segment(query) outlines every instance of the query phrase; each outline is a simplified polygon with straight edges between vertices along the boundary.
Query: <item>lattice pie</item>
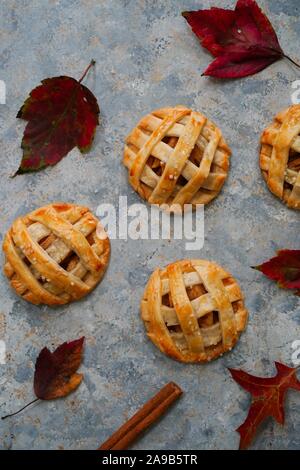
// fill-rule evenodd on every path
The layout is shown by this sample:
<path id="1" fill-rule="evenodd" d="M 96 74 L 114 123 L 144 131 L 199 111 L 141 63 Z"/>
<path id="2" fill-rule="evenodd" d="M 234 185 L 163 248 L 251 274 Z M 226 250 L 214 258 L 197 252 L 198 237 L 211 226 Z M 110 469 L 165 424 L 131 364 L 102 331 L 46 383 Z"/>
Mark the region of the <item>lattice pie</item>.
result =
<path id="1" fill-rule="evenodd" d="M 9 280 L 11 285 L 22 298 L 34 304 L 46 304 L 51 305 L 68 303 L 79 299 L 89 293 L 101 279 L 107 267 L 110 253 L 110 243 L 108 238 L 101 239 L 96 236 L 96 228 L 100 221 L 85 207 L 70 204 L 58 203 L 43 207 L 17 219 L 7 233 L 4 240 L 3 247 L 6 259 L 4 271 Z"/>
<path id="2" fill-rule="evenodd" d="M 180 106 L 174 107 L 159 109 L 144 117 L 127 137 L 124 155 L 124 163 L 129 171 L 129 181 L 133 188 L 146 200 L 152 204 L 177 204 L 181 206 L 188 203 L 197 204 L 206 204 L 216 197 L 224 183 L 229 167 L 230 151 L 218 127 L 202 114 Z"/>
<path id="3" fill-rule="evenodd" d="M 151 276 L 145 290 L 141 305 L 142 317 L 146 327 L 149 337 L 160 350 L 169 356 L 183 362 L 206 362 L 216 358 L 232 348 L 237 341 L 240 334 L 245 328 L 247 320 L 247 311 L 244 305 L 243 296 L 237 283 L 231 275 L 215 263 L 204 260 L 182 260 L 169 265 L 164 269 L 157 269 Z"/>
<path id="4" fill-rule="evenodd" d="M 271 192 L 285 202 L 291 208 L 300 210 L 300 110 L 300 105 L 293 105 L 278 114 L 272 124 L 264 130 L 261 139 L 260 165 L 263 176 Z"/>

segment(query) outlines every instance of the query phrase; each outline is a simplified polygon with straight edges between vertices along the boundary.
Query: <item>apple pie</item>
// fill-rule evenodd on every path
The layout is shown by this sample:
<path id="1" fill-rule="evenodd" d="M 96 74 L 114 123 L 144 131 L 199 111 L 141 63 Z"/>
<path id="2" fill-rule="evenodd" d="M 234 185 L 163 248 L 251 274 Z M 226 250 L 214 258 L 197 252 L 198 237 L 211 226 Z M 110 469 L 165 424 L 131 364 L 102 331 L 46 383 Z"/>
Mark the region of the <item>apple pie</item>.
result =
<path id="1" fill-rule="evenodd" d="M 124 163 L 129 172 L 129 181 L 134 190 L 138 192 L 140 196 L 152 204 L 172 206 L 178 204 L 180 208 L 185 204 L 207 204 L 218 195 L 227 176 L 231 152 L 224 139 L 220 130 L 215 124 L 202 114 L 182 106 L 171 107 L 159 109 L 142 118 L 126 139 L 124 155 Z"/>
<path id="2" fill-rule="evenodd" d="M 293 105 L 278 114 L 271 125 L 266 128 L 263 133 L 261 139 L 260 166 L 264 178 L 271 192 L 280 199 L 286 203 L 288 207 L 300 210 L 300 105 Z"/>
<path id="3" fill-rule="evenodd" d="M 141 305 L 142 318 L 145 324 L 148 336 L 151 340 L 163 353 L 181 362 L 205 362 L 215 359 L 227 351 L 231 350 L 236 343 L 241 333 L 245 328 L 248 314 L 244 304 L 243 295 L 235 279 L 226 271 L 215 263 L 204 260 L 182 260 L 169 265 L 163 269 L 156 269 L 150 278 L 145 290 Z"/>
<path id="4" fill-rule="evenodd" d="M 5 256 L 4 272 L 9 280 L 11 286 L 17 293 L 22 298 L 34 304 L 60 305 L 76 300 L 86 295 L 99 283 L 105 272 L 108 265 L 110 253 L 110 243 L 108 237 L 97 237 L 100 221 L 85 207 L 71 204 L 55 203 L 38 209 L 22 217 L 17 218 L 5 236 L 3 244 L 3 249 Z"/>

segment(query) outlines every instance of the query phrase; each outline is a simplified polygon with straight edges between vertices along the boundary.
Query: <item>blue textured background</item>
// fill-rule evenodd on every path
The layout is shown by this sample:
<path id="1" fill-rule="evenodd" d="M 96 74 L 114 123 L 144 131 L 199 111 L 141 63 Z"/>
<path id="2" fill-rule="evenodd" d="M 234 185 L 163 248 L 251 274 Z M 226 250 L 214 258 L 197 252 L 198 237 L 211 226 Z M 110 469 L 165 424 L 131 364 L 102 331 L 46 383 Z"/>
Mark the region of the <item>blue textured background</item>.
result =
<path id="1" fill-rule="evenodd" d="M 16 216 L 52 201 L 60 200 L 85 204 L 94 209 L 103 201 L 117 204 L 119 195 L 128 195 L 131 203 L 141 201 L 128 185 L 126 171 L 121 164 L 124 138 L 141 116 L 158 107 L 181 103 L 202 111 L 219 124 L 233 152 L 230 174 L 221 194 L 205 211 L 206 235 L 204 248 L 200 252 L 186 253 L 184 241 L 116 241 L 112 243 L 112 257 L 109 270 L 102 284 L 83 301 L 60 308 L 35 307 L 17 298 L 2 275 L 0 286 L 0 337 L 7 343 L 7 365 L 0 365 L 0 415 L 14 411 L 33 398 L 32 383 L 36 356 L 44 345 L 55 347 L 63 341 L 86 335 L 86 347 L 83 365 L 84 381 L 77 392 L 63 400 L 40 403 L 18 416 L 0 423 L 0 448 L 94 449 L 148 398 L 169 380 L 176 380 L 187 393 L 172 411 L 134 447 L 142 449 L 237 449 L 239 439 L 234 430 L 244 421 L 250 397 L 229 377 L 226 366 L 240 367 L 257 374 L 273 374 L 273 360 L 291 363 L 291 343 L 300 337 L 300 299 L 280 289 L 249 267 L 271 257 L 277 247 L 299 248 L 299 214 L 289 210 L 268 192 L 258 166 L 258 145 L 260 133 L 278 111 L 291 103 L 292 83 L 300 73 L 283 60 L 255 76 L 236 81 L 221 81 L 200 77 L 211 58 L 201 47 L 181 16 L 180 11 L 212 6 L 233 7 L 234 1 L 162 0 L 42 0 L 1 0 L 0 33 L 0 78 L 7 83 L 7 105 L 0 105 L 1 145 L 1 238 Z M 179 364 L 162 355 L 145 337 L 139 314 L 139 304 L 145 283 L 154 268 L 176 259 L 190 256 L 212 259 L 224 266 L 237 277 L 245 294 L 250 315 L 248 327 L 237 346 L 231 353 L 206 366 Z M 43 78 L 63 74 L 79 77 L 91 58 L 97 59 L 97 66 L 85 82 L 98 98 L 101 108 L 101 122 L 92 151 L 85 157 L 75 150 L 57 166 L 37 174 L 8 178 L 18 167 L 21 156 L 20 145 L 24 124 L 14 117 L 29 92 Z M 291 391 L 287 401 L 287 421 L 284 429 L 271 421 L 264 425 L 252 448 L 293 449 L 300 447 L 300 396 Z M 298 0 L 259 0 L 276 28 L 284 50 L 297 58 L 300 29 Z"/>

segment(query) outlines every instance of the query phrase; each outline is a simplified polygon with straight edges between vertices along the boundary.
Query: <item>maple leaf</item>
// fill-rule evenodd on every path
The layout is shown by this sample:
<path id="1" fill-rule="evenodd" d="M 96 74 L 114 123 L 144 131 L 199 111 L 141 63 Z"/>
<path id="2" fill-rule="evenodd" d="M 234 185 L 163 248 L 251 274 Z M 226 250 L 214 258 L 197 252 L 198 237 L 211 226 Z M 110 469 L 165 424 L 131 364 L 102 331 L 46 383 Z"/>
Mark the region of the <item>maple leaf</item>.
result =
<path id="1" fill-rule="evenodd" d="M 292 250 L 284 249 L 277 252 L 277 256 L 262 264 L 253 268 L 260 271 L 269 278 L 278 282 L 279 287 L 290 289 L 300 289 L 300 250 Z"/>
<path id="2" fill-rule="evenodd" d="M 254 74 L 262 70 L 274 62 L 285 57 L 299 67 L 299 65 L 284 53 L 280 45 L 272 24 L 254 0 L 238 0 L 234 11 L 213 7 L 208 10 L 190 11 L 182 13 L 203 46 L 216 58 L 205 71 L 203 75 L 211 76 L 219 78 L 239 78 Z"/>
<path id="3" fill-rule="evenodd" d="M 256 377 L 241 370 L 229 369 L 233 378 L 238 384 L 252 395 L 252 402 L 246 420 L 237 430 L 240 435 L 240 449 L 244 449 L 248 447 L 252 441 L 259 426 L 267 417 L 272 417 L 280 424 L 284 425 L 284 401 L 286 393 L 288 389 L 294 389 L 300 391 L 300 383 L 296 375 L 297 368 L 291 368 L 279 362 L 275 362 L 277 372 L 276 376 L 269 378 Z"/>
<path id="4" fill-rule="evenodd" d="M 79 387 L 84 375 L 76 373 L 79 367 L 82 359 L 83 344 L 85 338 L 81 337 L 80 339 L 61 344 L 52 354 L 47 347 L 42 349 L 36 361 L 34 379 L 34 391 L 37 397 L 18 411 L 1 418 L 4 419 L 17 414 L 32 404 L 39 400 L 50 400 L 65 397 Z"/>
<path id="5" fill-rule="evenodd" d="M 96 98 L 88 88 L 81 84 L 88 71 L 96 62 L 92 61 L 79 81 L 67 76 L 54 77 L 43 80 L 41 85 L 32 90 L 29 96 L 19 111 L 17 117 L 28 121 L 24 133 L 21 146 L 23 150 L 22 160 L 20 166 L 15 175 L 39 170 L 48 166 L 55 165 L 75 147 L 79 148 L 82 153 L 86 153 L 92 145 L 96 127 L 99 123 L 99 108 Z"/>

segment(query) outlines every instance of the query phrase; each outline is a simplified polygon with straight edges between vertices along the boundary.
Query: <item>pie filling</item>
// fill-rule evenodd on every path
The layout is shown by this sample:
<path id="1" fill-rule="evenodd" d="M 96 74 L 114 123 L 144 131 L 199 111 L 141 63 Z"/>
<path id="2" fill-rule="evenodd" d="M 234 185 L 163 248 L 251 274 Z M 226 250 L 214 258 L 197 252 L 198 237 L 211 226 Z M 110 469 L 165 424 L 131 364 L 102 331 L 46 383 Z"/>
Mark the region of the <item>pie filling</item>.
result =
<path id="1" fill-rule="evenodd" d="M 288 168 L 293 170 L 298 171 L 300 170 L 300 153 L 296 151 L 291 148 L 289 154 L 288 164 Z"/>
<path id="2" fill-rule="evenodd" d="M 291 148 L 290 147 L 288 163 L 287 164 L 287 168 L 294 171 L 299 172 L 300 170 L 300 153 Z M 284 189 L 293 190 L 293 184 L 292 184 L 285 180 L 284 183 Z"/>

